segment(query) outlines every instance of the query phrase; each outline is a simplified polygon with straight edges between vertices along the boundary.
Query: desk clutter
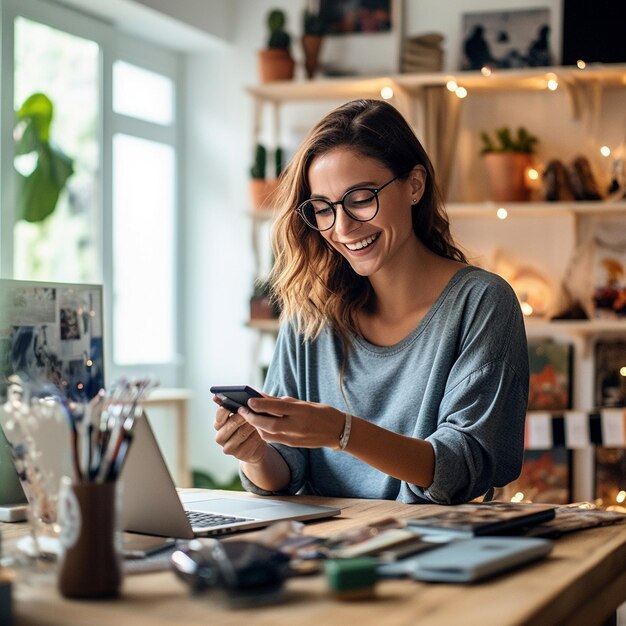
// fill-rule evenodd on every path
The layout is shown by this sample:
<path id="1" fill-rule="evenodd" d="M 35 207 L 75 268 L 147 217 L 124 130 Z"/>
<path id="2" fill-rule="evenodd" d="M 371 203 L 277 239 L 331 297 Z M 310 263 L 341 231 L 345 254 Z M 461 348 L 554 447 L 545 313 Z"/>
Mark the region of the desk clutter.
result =
<path id="1" fill-rule="evenodd" d="M 390 517 L 325 538 L 302 534 L 303 524 L 298 522 L 280 522 L 255 534 L 253 539 L 194 539 L 174 550 L 170 558 L 171 567 L 177 576 L 187 584 L 192 595 L 206 594 L 232 608 L 258 606 L 280 601 L 286 592 L 285 584 L 290 577 L 320 575 L 325 577 L 329 594 L 342 601 L 375 597 L 378 582 L 387 579 L 405 578 L 423 582 L 476 583 L 513 570 L 548 556 L 554 544 L 552 540 L 565 533 L 601 525 L 626 522 L 626 515 L 598 510 L 588 503 L 560 507 L 525 503 L 491 502 L 451 506 L 433 515 L 404 519 Z"/>
<path id="2" fill-rule="evenodd" d="M 69 401 L 63 392 L 48 384 L 38 385 L 14 375 L 9 378 L 7 398 L 2 411 L 2 424 L 19 478 L 29 503 L 28 514 L 30 534 L 24 548 L 33 558 L 48 559 L 59 557 L 58 589 L 66 597 L 102 597 L 118 595 L 122 580 L 119 477 L 132 442 L 135 423 L 142 415 L 141 402 L 156 384 L 150 379 L 135 380 L 119 379 L 107 390 L 102 389 L 88 402 Z M 67 474 L 60 476 L 46 464 L 56 467 L 59 456 L 65 457 Z"/>

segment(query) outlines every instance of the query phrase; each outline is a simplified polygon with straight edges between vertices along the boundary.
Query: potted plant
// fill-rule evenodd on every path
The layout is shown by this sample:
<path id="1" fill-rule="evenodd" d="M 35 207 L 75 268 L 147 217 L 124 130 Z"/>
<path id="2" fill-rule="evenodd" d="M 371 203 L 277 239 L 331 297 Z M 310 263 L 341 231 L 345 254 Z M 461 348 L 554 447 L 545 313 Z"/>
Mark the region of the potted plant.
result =
<path id="1" fill-rule="evenodd" d="M 267 161 L 267 150 L 263 144 L 257 143 L 255 147 L 255 151 L 253 164 L 250 169 L 250 192 L 252 208 L 256 210 L 270 207 L 272 198 L 278 184 L 278 180 L 282 171 L 283 165 L 283 151 L 281 147 L 276 147 L 274 154 L 274 166 L 275 178 L 271 179 L 266 179 Z"/>
<path id="2" fill-rule="evenodd" d="M 303 13 L 303 33 L 301 41 L 305 59 L 305 68 L 308 79 L 312 79 L 317 71 L 319 63 L 319 56 L 326 28 L 325 21 L 319 11 L 319 1 L 312 0 L 308 0 L 307 5 Z"/>
<path id="3" fill-rule="evenodd" d="M 267 48 L 259 52 L 259 67 L 261 82 L 268 82 L 293 79 L 295 64 L 290 52 L 291 36 L 285 31 L 286 19 L 285 11 L 274 9 L 268 13 L 267 24 L 270 32 Z"/>
<path id="4" fill-rule="evenodd" d="M 527 179 L 527 173 L 532 163 L 532 158 L 538 138 L 532 135 L 523 127 L 518 128 L 514 136 L 509 127 L 501 127 L 496 130 L 494 139 L 485 132 L 481 132 L 482 146 L 481 153 L 484 159 L 491 187 L 491 199 L 498 201 L 529 201 L 531 191 Z"/>

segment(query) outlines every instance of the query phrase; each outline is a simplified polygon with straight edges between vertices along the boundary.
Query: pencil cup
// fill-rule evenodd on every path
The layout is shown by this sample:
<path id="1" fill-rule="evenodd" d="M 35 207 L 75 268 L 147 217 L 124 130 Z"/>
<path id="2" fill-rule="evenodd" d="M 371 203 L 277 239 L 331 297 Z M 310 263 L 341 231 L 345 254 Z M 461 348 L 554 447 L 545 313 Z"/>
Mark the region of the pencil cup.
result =
<path id="1" fill-rule="evenodd" d="M 121 559 L 121 536 L 118 523 L 119 495 L 118 483 L 114 481 L 99 483 L 88 482 L 75 484 L 68 481 L 61 489 L 59 516 L 61 531 L 62 554 L 58 574 L 58 587 L 61 594 L 66 597 L 83 598 L 109 597 L 118 595 L 122 580 Z"/>

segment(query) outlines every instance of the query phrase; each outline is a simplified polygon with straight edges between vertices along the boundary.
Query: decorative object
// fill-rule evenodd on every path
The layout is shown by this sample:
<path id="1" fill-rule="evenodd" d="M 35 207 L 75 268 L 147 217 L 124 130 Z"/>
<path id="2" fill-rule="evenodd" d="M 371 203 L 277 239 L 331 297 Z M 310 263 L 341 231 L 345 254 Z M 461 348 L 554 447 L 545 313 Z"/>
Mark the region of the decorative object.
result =
<path id="1" fill-rule="evenodd" d="M 609 510 L 626 513 L 626 448 L 613 448 L 595 447 L 595 492 L 596 504 Z"/>
<path id="2" fill-rule="evenodd" d="M 293 79 L 295 63 L 290 51 L 291 37 L 285 30 L 286 20 L 285 11 L 274 9 L 268 14 L 267 23 L 270 33 L 267 48 L 259 52 L 259 67 L 261 83 Z"/>
<path id="3" fill-rule="evenodd" d="M 614 339 L 615 340 L 600 340 L 595 344 L 594 355 L 594 400 L 596 408 L 611 408 L 626 407 L 626 378 L 625 374 L 626 360 L 626 341 Z"/>
<path id="4" fill-rule="evenodd" d="M 250 299 L 250 320 L 265 320 L 278 319 L 280 315 L 280 310 L 275 299 L 272 298 L 271 284 L 266 280 L 257 279 L 254 284 L 254 288 L 253 293 Z"/>
<path id="5" fill-rule="evenodd" d="M 573 345 L 549 340 L 529 340 L 528 344 L 530 373 L 528 410 L 553 411 L 570 409 L 572 404 L 572 367 Z"/>
<path id="6" fill-rule="evenodd" d="M 333 34 L 387 32 L 391 30 L 392 19 L 391 0 L 320 0 L 320 12 L 326 22 L 328 29 L 328 33 Z"/>
<path id="7" fill-rule="evenodd" d="M 303 15 L 303 33 L 301 41 L 305 59 L 305 70 L 308 79 L 312 79 L 315 75 L 318 69 L 319 63 L 319 57 L 326 30 L 326 25 L 319 8 L 319 2 L 315 0 L 308 0 Z"/>
<path id="8" fill-rule="evenodd" d="M 402 41 L 402 50 L 400 62 L 400 72 L 405 73 L 434 72 L 439 72 L 443 70 L 444 58 L 443 44 L 444 36 L 438 33 L 426 33 L 406 38 Z"/>
<path id="9" fill-rule="evenodd" d="M 29 222 L 41 222 L 54 212 L 59 196 L 65 187 L 67 180 L 73 173 L 73 160 L 62 152 L 57 146 L 50 142 L 50 132 L 54 111 L 52 101 L 44 93 L 35 93 L 26 99 L 16 113 L 15 146 L 17 183 L 18 217 Z M 33 155 L 37 156 L 33 168 L 31 159 Z M 21 167 L 23 162 L 29 163 L 28 167 Z"/>
<path id="10" fill-rule="evenodd" d="M 500 127 L 495 132 L 495 141 L 485 132 L 480 133 L 483 144 L 481 151 L 487 170 L 491 191 L 491 199 L 495 201 L 529 201 L 531 191 L 527 179 L 527 173 L 532 163 L 532 156 L 538 139 L 532 135 L 523 127 L 518 127 L 516 136 L 512 135 L 509 127 Z"/>
<path id="11" fill-rule="evenodd" d="M 484 67 L 495 68 L 515 68 L 533 66 L 547 66 L 553 64 L 553 56 L 549 40 L 550 30 L 550 13 L 548 9 L 532 9 L 526 10 L 463 14 L 462 39 L 461 70 L 480 70 Z"/>
<path id="12" fill-rule="evenodd" d="M 566 504 L 570 502 L 571 496 L 572 472 L 572 452 L 564 447 L 555 447 L 549 450 L 525 450 L 522 470 L 519 478 L 508 485 L 503 489 L 505 494 L 496 493 L 498 499 L 510 499 L 514 501 L 559 504 Z"/>

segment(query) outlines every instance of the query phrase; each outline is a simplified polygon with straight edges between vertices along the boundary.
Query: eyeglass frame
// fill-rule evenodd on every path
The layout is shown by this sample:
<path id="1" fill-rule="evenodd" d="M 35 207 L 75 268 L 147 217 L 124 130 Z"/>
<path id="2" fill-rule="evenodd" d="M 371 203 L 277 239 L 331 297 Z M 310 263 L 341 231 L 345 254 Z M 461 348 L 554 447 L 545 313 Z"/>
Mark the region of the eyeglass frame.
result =
<path id="1" fill-rule="evenodd" d="M 408 175 L 410 171 L 406 173 L 397 175 L 389 181 L 377 188 L 363 187 L 356 187 L 345 192 L 339 201 L 333 202 L 324 198 L 309 198 L 301 203 L 294 211 L 300 216 L 307 226 L 318 232 L 324 232 L 330 230 L 336 224 L 337 212 L 336 205 L 340 205 L 348 217 L 355 221 L 363 223 L 373 220 L 377 215 L 380 209 L 379 194 L 383 189 L 393 183 L 398 179 Z M 376 201 L 376 209 L 373 215 L 366 219 L 361 219 L 354 216 L 344 205 L 345 198 L 352 193 L 357 191 L 368 191 L 373 193 Z M 313 225 L 307 220 L 302 211 L 302 207 L 313 200 L 326 203 L 331 209 L 333 213 L 333 221 L 327 228 L 321 229 Z"/>

